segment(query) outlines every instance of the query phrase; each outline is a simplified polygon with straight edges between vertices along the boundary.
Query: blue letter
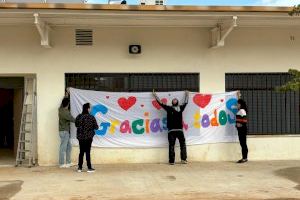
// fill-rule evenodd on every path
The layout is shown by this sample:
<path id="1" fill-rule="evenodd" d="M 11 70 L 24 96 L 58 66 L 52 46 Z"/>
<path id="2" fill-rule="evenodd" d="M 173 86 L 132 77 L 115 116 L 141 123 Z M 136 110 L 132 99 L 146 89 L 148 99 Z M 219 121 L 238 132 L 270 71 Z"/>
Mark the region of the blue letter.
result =
<path id="1" fill-rule="evenodd" d="M 93 106 L 91 111 L 91 115 L 96 116 L 96 115 L 99 111 L 101 114 L 106 114 L 108 111 L 107 107 L 103 106 L 105 105 L 99 104 L 94 106 Z M 102 122 L 100 125 L 99 129 L 94 132 L 98 135 L 105 135 L 110 125 L 110 123 L 106 122 Z"/>
<path id="2" fill-rule="evenodd" d="M 237 108 L 237 100 L 236 98 L 232 98 L 230 99 L 226 102 L 226 106 L 229 111 L 231 111 L 232 115 L 233 113 L 233 118 L 230 117 L 230 114 L 228 114 L 228 121 L 230 124 L 234 124 L 235 122 L 235 116 L 238 111 Z"/>

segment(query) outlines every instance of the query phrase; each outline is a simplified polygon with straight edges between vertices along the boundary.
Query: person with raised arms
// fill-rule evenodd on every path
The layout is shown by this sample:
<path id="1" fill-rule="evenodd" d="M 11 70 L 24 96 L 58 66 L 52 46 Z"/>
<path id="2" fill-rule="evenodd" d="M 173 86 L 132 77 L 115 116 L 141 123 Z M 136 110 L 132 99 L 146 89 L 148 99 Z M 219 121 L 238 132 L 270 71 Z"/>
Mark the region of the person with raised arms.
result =
<path id="1" fill-rule="evenodd" d="M 181 163 L 183 164 L 187 164 L 187 157 L 186 146 L 185 137 L 183 131 L 183 119 L 182 114 L 188 102 L 189 92 L 185 90 L 185 99 L 183 104 L 179 106 L 179 101 L 175 97 L 172 101 L 172 106 L 169 106 L 163 103 L 159 98 L 156 93 L 154 89 L 153 90 L 153 95 L 156 100 L 161 107 L 167 112 L 167 126 L 168 130 L 169 152 L 169 164 L 174 166 L 175 162 L 175 152 L 174 148 L 175 148 L 176 139 L 178 138 L 180 144 L 181 156 Z"/>
<path id="2" fill-rule="evenodd" d="M 62 101 L 61 105 L 58 112 L 59 116 L 59 134 L 61 141 L 60 139 L 59 159 L 59 167 L 62 168 L 68 168 L 74 166 L 71 162 L 71 154 L 72 146 L 70 140 L 70 122 L 75 123 L 75 119 L 74 118 L 71 114 L 69 108 L 70 103 L 70 99 L 66 96 Z"/>

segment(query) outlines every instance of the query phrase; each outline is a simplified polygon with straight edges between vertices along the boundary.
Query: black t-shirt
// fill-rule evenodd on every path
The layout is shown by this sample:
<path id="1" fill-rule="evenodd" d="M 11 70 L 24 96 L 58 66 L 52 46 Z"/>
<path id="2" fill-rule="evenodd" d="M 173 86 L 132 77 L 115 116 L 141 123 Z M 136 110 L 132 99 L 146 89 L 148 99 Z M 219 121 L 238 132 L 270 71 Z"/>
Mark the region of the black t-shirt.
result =
<path id="1" fill-rule="evenodd" d="M 182 114 L 187 104 L 188 103 L 185 103 L 182 105 L 176 107 L 172 106 L 170 106 L 163 104 L 158 101 L 158 102 L 167 113 L 167 127 L 169 131 L 176 129 L 182 129 L 183 127 L 183 119 Z"/>

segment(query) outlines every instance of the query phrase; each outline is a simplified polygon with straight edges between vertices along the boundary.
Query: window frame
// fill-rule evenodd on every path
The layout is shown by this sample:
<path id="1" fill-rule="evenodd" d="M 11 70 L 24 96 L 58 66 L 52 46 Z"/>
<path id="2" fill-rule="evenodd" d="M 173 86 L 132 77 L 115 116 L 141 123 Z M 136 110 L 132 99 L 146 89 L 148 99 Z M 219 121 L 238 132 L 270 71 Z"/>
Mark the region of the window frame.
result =
<path id="1" fill-rule="evenodd" d="M 240 90 L 243 98 L 249 106 L 249 122 L 248 131 L 250 135 L 300 135 L 299 120 L 299 95 L 300 91 L 296 92 L 288 91 L 290 92 L 279 92 L 275 91 L 275 87 L 284 84 L 292 78 L 291 74 L 277 72 L 279 73 L 225 73 L 225 83 L 226 91 Z"/>
<path id="2" fill-rule="evenodd" d="M 117 92 L 150 92 L 154 89 L 161 92 L 165 91 L 178 91 L 187 90 L 195 92 L 199 92 L 200 88 L 200 73 L 65 73 L 65 87 L 74 87 L 80 89 Z M 104 85 L 100 85 L 102 79 L 104 79 L 103 82 Z M 109 86 L 104 84 L 110 82 Z M 122 84 L 122 79 L 123 81 L 123 87 Z M 119 79 L 119 82 L 116 80 Z"/>

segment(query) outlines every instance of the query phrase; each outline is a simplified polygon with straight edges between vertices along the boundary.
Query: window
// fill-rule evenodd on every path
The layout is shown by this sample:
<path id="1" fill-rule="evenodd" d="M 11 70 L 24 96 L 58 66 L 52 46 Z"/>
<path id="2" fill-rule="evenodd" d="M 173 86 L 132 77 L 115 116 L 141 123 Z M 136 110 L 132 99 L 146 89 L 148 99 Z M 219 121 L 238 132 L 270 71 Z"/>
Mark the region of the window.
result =
<path id="1" fill-rule="evenodd" d="M 72 87 L 82 89 L 103 91 L 126 92 L 149 92 L 153 90 L 153 88 L 159 91 L 177 91 L 188 90 L 198 92 L 199 90 L 199 73 L 66 73 L 65 76 L 65 81 L 66 87 Z"/>
<path id="2" fill-rule="evenodd" d="M 275 87 L 283 84 L 290 80 L 292 76 L 287 73 L 228 73 L 226 76 L 226 91 L 240 90 L 243 98 L 246 102 L 248 106 L 249 130 L 249 134 L 300 134 L 299 121 L 299 101 L 300 103 L 299 92 L 278 92 L 274 90 Z"/>
<path id="3" fill-rule="evenodd" d="M 155 0 L 155 5 L 164 5 L 164 1 L 162 0 Z"/>

